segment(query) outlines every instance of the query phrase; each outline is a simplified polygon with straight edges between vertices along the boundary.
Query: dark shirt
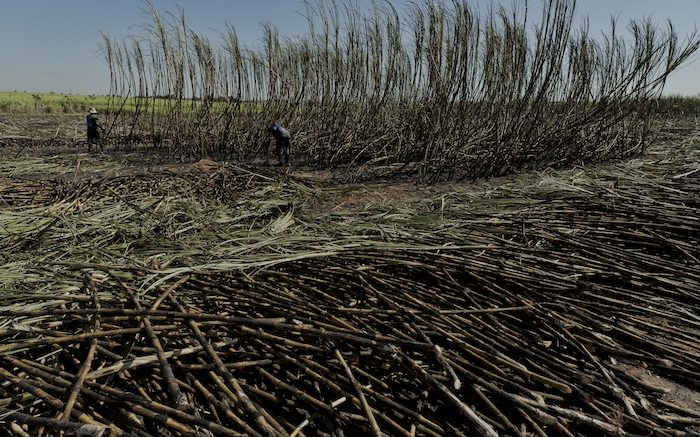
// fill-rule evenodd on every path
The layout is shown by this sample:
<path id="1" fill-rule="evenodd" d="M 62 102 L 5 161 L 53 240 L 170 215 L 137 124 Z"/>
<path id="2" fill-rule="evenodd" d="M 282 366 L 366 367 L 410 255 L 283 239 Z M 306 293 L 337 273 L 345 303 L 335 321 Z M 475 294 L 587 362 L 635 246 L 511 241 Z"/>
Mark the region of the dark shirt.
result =
<path id="1" fill-rule="evenodd" d="M 99 126 L 97 118 L 94 114 L 88 114 L 86 118 L 87 132 L 88 138 L 99 138 L 99 132 L 98 130 Z"/>
<path id="2" fill-rule="evenodd" d="M 97 117 L 93 114 L 88 114 L 86 118 L 86 123 L 88 131 L 96 131 L 98 128 L 98 121 Z"/>
<path id="3" fill-rule="evenodd" d="M 275 125 L 269 129 L 269 133 L 277 140 L 290 139 L 291 137 L 290 133 L 286 129 L 279 125 Z"/>

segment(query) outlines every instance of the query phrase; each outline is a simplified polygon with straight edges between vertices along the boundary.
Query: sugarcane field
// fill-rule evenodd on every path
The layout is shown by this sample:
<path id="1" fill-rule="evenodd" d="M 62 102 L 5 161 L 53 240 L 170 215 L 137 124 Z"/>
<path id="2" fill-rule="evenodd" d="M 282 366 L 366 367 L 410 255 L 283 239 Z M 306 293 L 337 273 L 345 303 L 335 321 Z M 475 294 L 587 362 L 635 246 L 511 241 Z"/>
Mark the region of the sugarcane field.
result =
<path id="1" fill-rule="evenodd" d="M 498 3 L 478 0 L 260 1 L 266 9 L 283 3 L 297 13 L 301 32 L 257 15 L 256 40 L 244 36 L 246 25 L 203 20 L 196 8 L 219 1 L 176 4 L 157 0 L 105 3 L 105 8 L 134 9 L 140 20 L 121 26 L 116 36 L 86 22 L 96 60 L 107 90 L 103 95 L 29 91 L 0 92 L 0 436 L 491 436 L 700 436 L 700 96 L 670 95 L 674 73 L 699 66 L 700 31 L 641 14 L 628 21 L 614 16 L 599 29 L 587 21 L 588 2 L 550 0 Z M 104 24 L 118 15 L 104 11 Z"/>

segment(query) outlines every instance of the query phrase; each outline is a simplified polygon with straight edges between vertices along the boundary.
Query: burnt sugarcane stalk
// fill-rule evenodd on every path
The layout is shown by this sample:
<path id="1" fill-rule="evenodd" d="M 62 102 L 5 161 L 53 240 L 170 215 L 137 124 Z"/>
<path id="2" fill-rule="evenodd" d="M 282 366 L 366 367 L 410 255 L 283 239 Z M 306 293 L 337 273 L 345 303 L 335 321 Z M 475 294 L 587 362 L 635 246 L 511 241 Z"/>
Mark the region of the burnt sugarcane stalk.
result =
<path id="1" fill-rule="evenodd" d="M 148 317 L 144 315 L 141 319 L 146 333 L 154 347 L 164 376 L 171 399 L 179 410 L 185 410 L 189 408 L 187 398 L 180 390 L 175 380 L 173 371 L 168 361 L 160 341 L 156 334 L 152 324 Z M 142 310 L 142 307 L 138 299 L 130 288 L 125 284 L 119 278 L 115 278 L 126 294 L 131 298 L 137 310 Z"/>

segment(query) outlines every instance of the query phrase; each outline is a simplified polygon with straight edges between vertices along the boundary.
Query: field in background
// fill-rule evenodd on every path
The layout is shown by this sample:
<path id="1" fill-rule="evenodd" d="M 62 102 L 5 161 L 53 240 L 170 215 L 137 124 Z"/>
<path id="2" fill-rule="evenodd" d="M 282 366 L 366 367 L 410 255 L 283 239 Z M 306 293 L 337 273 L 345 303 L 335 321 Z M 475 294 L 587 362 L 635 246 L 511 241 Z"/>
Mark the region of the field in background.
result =
<path id="1" fill-rule="evenodd" d="M 109 96 L 55 93 L 37 93 L 26 91 L 0 91 L 0 113 L 47 113 L 51 114 L 60 113 L 83 113 L 93 106 L 103 113 L 109 113 Z M 675 95 L 669 95 L 656 100 L 654 107 L 656 115 L 680 116 L 687 115 L 700 115 L 700 97 Z M 126 99 L 122 111 L 132 114 L 136 105 L 135 99 Z M 161 103 L 157 107 L 161 110 L 165 108 L 165 102 L 168 99 L 160 98 Z M 223 109 L 223 102 L 218 105 Z M 194 106 L 201 102 L 193 102 Z"/>
<path id="2" fill-rule="evenodd" d="M 16 113 L 29 112 L 52 113 L 64 113 L 87 112 L 88 109 L 93 106 L 103 111 L 107 109 L 108 105 L 108 96 L 103 96 L 74 94 L 52 93 L 37 93 L 22 91 L 0 91 L 0 112 L 11 112 Z"/>
<path id="3" fill-rule="evenodd" d="M 673 96 L 667 96 L 656 101 L 654 110 L 657 115 L 674 117 L 685 116 L 700 117 L 700 96 L 684 96 L 677 95 Z"/>

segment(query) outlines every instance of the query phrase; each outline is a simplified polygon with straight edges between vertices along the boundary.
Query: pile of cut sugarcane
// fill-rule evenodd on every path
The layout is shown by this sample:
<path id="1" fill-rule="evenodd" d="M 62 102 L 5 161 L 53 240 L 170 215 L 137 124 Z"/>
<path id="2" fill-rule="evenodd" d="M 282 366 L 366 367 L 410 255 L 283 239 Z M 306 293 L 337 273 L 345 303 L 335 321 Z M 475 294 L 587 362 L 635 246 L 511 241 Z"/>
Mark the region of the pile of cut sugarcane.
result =
<path id="1" fill-rule="evenodd" d="M 236 194 L 275 193 L 269 176 L 225 172 L 203 177 L 165 177 L 59 182 L 46 186 L 4 187 L 8 206 L 31 230 L 33 245 L 9 232 L 0 245 L 6 256 L 0 311 L 0 423 L 12 435 L 316 435 L 692 435 L 700 430 L 700 173 L 691 166 L 675 170 L 670 176 L 647 175 L 643 166 L 584 180 L 582 176 L 544 178 L 529 190 L 506 185 L 487 194 L 455 193 L 420 206 L 425 210 L 378 214 L 370 209 L 351 216 L 304 217 L 302 207 L 294 214 L 280 200 L 277 218 L 268 203 L 256 210 L 243 199 L 232 201 Z M 237 207 L 255 212 L 232 219 L 219 214 L 209 227 L 192 225 L 194 218 L 177 218 L 165 202 L 137 200 L 170 192 L 174 196 L 223 198 L 229 213 Z M 133 214 L 111 214 L 120 221 L 155 220 L 154 229 L 168 226 L 157 219 L 161 213 L 172 228 L 162 242 L 152 234 L 103 236 L 89 210 L 98 203 L 122 205 Z M 26 216 L 32 188 L 47 209 L 64 202 L 37 224 Z M 165 265 L 152 262 L 156 250 L 189 250 Z M 83 211 L 72 219 L 67 211 L 80 203 Z M 436 220 L 425 226 L 425 211 L 432 211 Z M 275 188 L 292 183 L 274 180 Z"/>

